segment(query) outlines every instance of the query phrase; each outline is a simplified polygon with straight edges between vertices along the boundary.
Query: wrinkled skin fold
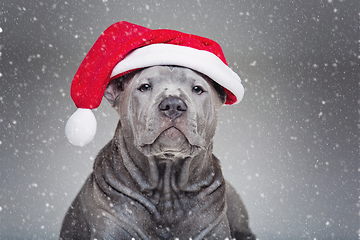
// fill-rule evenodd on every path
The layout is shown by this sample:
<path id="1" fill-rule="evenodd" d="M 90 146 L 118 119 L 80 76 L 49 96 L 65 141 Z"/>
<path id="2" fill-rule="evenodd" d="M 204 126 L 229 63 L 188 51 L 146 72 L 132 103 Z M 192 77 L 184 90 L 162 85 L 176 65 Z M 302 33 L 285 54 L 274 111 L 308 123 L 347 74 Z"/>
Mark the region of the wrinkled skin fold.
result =
<path id="1" fill-rule="evenodd" d="M 109 84 L 104 95 L 118 112 L 120 119 L 114 137 L 100 152 L 96 158 L 93 171 L 80 191 L 66 214 L 59 239 L 224 239 L 255 239 L 248 226 L 248 216 L 242 201 L 233 188 L 223 178 L 219 161 L 212 153 L 213 147 L 212 139 L 215 133 L 218 110 L 224 102 L 210 79 L 190 69 L 170 66 L 154 66 L 128 75 Z"/>

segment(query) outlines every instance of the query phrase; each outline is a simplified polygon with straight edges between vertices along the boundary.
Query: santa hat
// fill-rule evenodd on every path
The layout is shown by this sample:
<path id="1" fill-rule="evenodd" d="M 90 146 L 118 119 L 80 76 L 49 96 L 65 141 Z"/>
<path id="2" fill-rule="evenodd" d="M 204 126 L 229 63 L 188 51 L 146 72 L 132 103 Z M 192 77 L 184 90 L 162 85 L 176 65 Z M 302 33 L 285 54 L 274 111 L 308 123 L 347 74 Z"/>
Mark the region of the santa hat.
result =
<path id="1" fill-rule="evenodd" d="M 165 29 L 152 30 L 141 26 L 126 22 L 119 22 L 112 25 L 104 31 L 87 54 L 76 73 L 72 82 L 71 89 L 71 96 L 78 110 L 70 117 L 66 125 L 65 132 L 68 139 L 73 145 L 83 146 L 90 142 L 94 136 L 96 131 L 96 120 L 91 110 L 97 108 L 100 104 L 107 86 L 112 80 L 138 69 L 159 65 L 173 65 L 186 67 L 202 73 L 206 75 L 223 87 L 227 95 L 225 105 L 231 105 L 240 102 L 244 94 L 244 89 L 241 83 L 239 76 L 229 68 L 221 48 L 219 44 L 212 40 L 202 37 L 177 31 Z"/>

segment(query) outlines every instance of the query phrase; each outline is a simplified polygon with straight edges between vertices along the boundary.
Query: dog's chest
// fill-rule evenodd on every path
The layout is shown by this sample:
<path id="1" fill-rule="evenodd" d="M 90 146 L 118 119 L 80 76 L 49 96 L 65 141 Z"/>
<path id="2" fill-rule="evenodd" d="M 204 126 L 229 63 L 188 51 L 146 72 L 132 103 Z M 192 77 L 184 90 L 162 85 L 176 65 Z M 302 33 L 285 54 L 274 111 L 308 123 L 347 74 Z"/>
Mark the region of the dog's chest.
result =
<path id="1" fill-rule="evenodd" d="M 156 188 L 152 190 L 145 193 L 147 198 L 154 206 L 157 210 L 159 216 L 161 216 L 158 222 L 165 226 L 170 226 L 182 221 L 186 218 L 191 214 L 192 204 L 191 204 L 194 200 L 194 194 L 186 192 L 180 190 L 177 182 L 178 176 L 176 172 L 173 164 L 166 163 L 159 167 L 158 183 Z"/>
<path id="2" fill-rule="evenodd" d="M 197 193 L 186 192 L 179 189 L 178 183 L 177 181 L 179 177 L 173 164 L 168 163 L 159 167 L 159 177 L 157 187 L 154 189 L 145 193 L 146 197 L 151 205 L 156 209 L 156 213 L 151 214 L 153 228 L 157 235 L 163 239 L 168 239 L 176 236 L 176 234 L 184 234 L 182 231 L 188 228 L 185 220 L 192 218 L 197 215 L 199 208 L 198 204 Z"/>
<path id="3" fill-rule="evenodd" d="M 161 222 L 164 224 L 173 224 L 177 222 L 181 221 L 187 217 L 191 211 L 189 208 L 191 208 L 191 201 L 185 192 L 175 192 L 173 191 L 165 193 L 161 191 L 155 191 L 148 196 L 149 200 L 156 208 L 158 212 L 161 217 Z"/>
<path id="4" fill-rule="evenodd" d="M 182 192 L 178 193 L 174 191 L 164 194 L 163 189 L 151 191 L 145 194 L 147 201 L 141 203 L 136 199 L 129 199 L 117 207 L 118 214 L 118 218 L 123 219 L 129 219 L 126 221 L 132 224 L 130 225 L 141 225 L 145 231 L 147 235 L 151 236 L 155 239 L 172 239 L 179 238 L 188 232 L 189 232 L 193 224 L 189 224 L 190 219 L 198 218 L 201 215 L 199 210 L 198 205 L 192 196 L 192 194 Z"/>
<path id="5" fill-rule="evenodd" d="M 177 193 L 173 192 L 164 194 L 160 192 L 155 191 L 149 199 L 154 205 L 156 208 L 160 217 L 158 219 L 154 219 L 153 223 L 155 232 L 164 239 L 167 239 L 171 237 L 177 237 L 175 236 L 179 231 L 184 228 L 183 224 L 187 219 L 193 215 L 190 199 L 183 193 Z"/>

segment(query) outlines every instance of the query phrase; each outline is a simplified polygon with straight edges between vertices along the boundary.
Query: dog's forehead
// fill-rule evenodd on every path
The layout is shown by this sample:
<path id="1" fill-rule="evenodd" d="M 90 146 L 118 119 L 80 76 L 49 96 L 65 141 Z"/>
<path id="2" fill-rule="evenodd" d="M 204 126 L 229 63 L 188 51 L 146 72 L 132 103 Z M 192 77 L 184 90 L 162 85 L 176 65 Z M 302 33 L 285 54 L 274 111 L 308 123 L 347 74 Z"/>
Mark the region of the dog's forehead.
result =
<path id="1" fill-rule="evenodd" d="M 139 82 L 140 81 L 144 79 L 155 81 L 159 80 L 159 82 L 165 82 L 162 80 L 172 80 L 176 81 L 180 80 L 182 81 L 186 80 L 192 82 L 198 81 L 202 81 L 206 82 L 206 79 L 201 75 L 195 71 L 192 70 L 188 68 L 175 66 L 154 66 L 145 69 L 141 71 L 138 77 Z"/>

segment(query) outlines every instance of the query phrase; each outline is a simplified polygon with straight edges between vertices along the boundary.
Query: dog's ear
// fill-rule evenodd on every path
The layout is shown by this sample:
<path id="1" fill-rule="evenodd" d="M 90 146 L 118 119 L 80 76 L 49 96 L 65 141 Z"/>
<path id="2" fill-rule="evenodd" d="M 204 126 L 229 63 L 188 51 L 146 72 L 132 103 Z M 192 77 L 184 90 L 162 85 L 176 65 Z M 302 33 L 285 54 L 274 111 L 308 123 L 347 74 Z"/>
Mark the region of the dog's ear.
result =
<path id="1" fill-rule="evenodd" d="M 123 89 L 122 82 L 123 79 L 122 78 L 119 78 L 115 79 L 109 83 L 104 93 L 104 97 L 108 100 L 111 105 L 113 105 L 115 101 L 115 100 Z"/>
<path id="2" fill-rule="evenodd" d="M 214 81 L 212 81 L 214 87 L 218 94 L 219 98 L 220 98 L 222 103 L 224 104 L 226 100 L 226 96 L 227 96 L 225 91 L 223 87 Z"/>
<path id="3" fill-rule="evenodd" d="M 134 77 L 137 73 L 141 71 L 141 69 L 139 69 L 120 77 L 115 79 L 110 82 L 105 90 L 104 95 L 104 96 L 110 103 L 113 107 L 117 98 L 120 94 L 126 87 L 129 83 Z"/>

